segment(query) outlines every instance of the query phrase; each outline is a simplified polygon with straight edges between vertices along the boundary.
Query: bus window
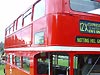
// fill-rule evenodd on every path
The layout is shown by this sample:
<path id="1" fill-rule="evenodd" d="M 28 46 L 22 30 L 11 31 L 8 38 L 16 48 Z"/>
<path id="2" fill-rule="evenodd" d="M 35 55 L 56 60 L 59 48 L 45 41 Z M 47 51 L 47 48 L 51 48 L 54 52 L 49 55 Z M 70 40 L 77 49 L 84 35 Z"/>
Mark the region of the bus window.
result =
<path id="1" fill-rule="evenodd" d="M 28 57 L 23 57 L 23 61 L 22 66 L 23 64 L 23 69 L 28 72 L 30 71 L 30 62 Z"/>
<path id="2" fill-rule="evenodd" d="M 17 21 L 15 19 L 14 23 L 14 27 L 13 25 L 14 29 L 13 28 L 14 32 L 17 30 L 17 25 L 16 27 Z"/>
<path id="3" fill-rule="evenodd" d="M 74 75 L 78 75 L 77 71 L 78 69 L 78 57 L 76 56 L 74 56 Z"/>
<path id="4" fill-rule="evenodd" d="M 37 68 L 38 74 L 46 74 L 59 75 L 69 75 L 69 71 L 68 73 L 69 69 L 69 56 L 67 54 L 63 53 L 56 52 L 58 53 L 55 52 L 51 53 L 43 53 L 43 56 L 42 53 L 38 56 L 40 56 L 38 59 L 38 64 Z"/>
<path id="5" fill-rule="evenodd" d="M 40 44 L 44 44 L 44 41 L 45 33 L 42 31 L 40 32 L 35 33 L 35 44 L 38 44 L 36 45 Z"/>
<path id="6" fill-rule="evenodd" d="M 12 55 L 10 55 L 10 63 L 12 66 Z"/>
<path id="7" fill-rule="evenodd" d="M 6 36 L 10 35 L 9 34 L 9 28 L 7 28 L 6 31 Z"/>
<path id="8" fill-rule="evenodd" d="M 76 56 L 74 56 L 74 69 L 77 69 L 78 67 L 78 57 Z"/>
<path id="9" fill-rule="evenodd" d="M 74 58 L 74 75 L 91 75 L 100 74 L 100 55 L 76 55 Z"/>
<path id="10" fill-rule="evenodd" d="M 53 57 L 53 75 L 61 75 L 59 74 L 64 75 L 69 75 L 68 68 L 69 70 L 69 56 L 68 56 L 64 54 L 64 55 L 60 53 L 61 54 L 56 53 L 58 54 L 54 54 Z"/>
<path id="11" fill-rule="evenodd" d="M 85 12 L 89 13 L 98 14 L 100 15 L 100 11 L 99 13 L 100 9 L 100 2 L 99 2 L 96 0 L 70 0 L 71 9 L 77 11 Z"/>
<path id="12" fill-rule="evenodd" d="M 21 68 L 21 61 L 20 57 L 16 56 L 15 57 L 15 65 L 20 68 Z"/>
<path id="13" fill-rule="evenodd" d="M 69 65 L 69 58 L 70 57 L 66 56 L 59 55 L 58 58 L 58 65 L 68 67 Z"/>
<path id="14" fill-rule="evenodd" d="M 38 61 L 38 71 L 37 69 L 39 75 L 40 74 L 48 74 L 48 61 L 47 63 L 48 59 L 46 58 L 47 59 L 39 58 Z"/>
<path id="15" fill-rule="evenodd" d="M 41 0 L 35 5 L 34 9 L 34 13 L 33 20 L 34 21 L 44 16 L 45 14 L 45 0 Z M 40 12 L 41 12 L 41 13 L 40 14 Z"/>
<path id="16" fill-rule="evenodd" d="M 10 26 L 9 31 L 10 29 L 10 34 L 14 33 L 13 32 L 13 22 Z"/>
<path id="17" fill-rule="evenodd" d="M 30 24 L 31 22 L 32 11 L 31 7 L 24 15 L 24 26 L 26 26 Z"/>
<path id="18" fill-rule="evenodd" d="M 23 16 L 20 16 L 18 19 L 17 28 L 18 30 L 22 28 L 22 20 Z"/>

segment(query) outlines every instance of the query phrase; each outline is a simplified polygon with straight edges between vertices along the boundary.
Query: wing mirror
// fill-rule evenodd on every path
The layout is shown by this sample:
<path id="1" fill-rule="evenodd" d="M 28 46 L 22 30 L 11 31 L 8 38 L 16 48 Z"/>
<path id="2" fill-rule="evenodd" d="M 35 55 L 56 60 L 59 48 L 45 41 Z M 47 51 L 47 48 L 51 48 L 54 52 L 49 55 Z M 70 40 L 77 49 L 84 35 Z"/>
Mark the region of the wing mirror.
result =
<path id="1" fill-rule="evenodd" d="M 90 1 L 100 2 L 100 0 L 92 0 Z"/>
<path id="2" fill-rule="evenodd" d="M 100 0 L 95 0 L 96 2 L 100 2 Z"/>

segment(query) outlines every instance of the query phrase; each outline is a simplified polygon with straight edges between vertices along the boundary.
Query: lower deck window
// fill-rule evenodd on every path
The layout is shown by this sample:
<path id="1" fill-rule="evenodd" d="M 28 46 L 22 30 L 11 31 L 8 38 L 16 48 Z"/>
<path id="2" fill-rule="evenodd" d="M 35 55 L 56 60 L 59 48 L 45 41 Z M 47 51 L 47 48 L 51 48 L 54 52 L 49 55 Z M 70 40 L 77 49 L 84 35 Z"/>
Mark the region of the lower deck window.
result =
<path id="1" fill-rule="evenodd" d="M 74 75 L 91 75 L 100 74 L 100 55 L 76 55 L 74 58 Z"/>
<path id="2" fill-rule="evenodd" d="M 48 54 L 50 53 L 45 53 L 45 56 L 41 56 L 41 53 L 39 56 L 41 57 L 38 57 L 38 61 L 37 68 L 38 74 L 49 74 L 49 71 L 51 73 L 52 71 L 52 75 L 69 75 L 69 71 L 68 73 L 69 69 L 68 71 L 69 67 L 69 56 L 67 54 L 63 53 L 56 52 L 58 53 L 54 52 L 52 53 Z"/>
<path id="3" fill-rule="evenodd" d="M 20 68 L 28 72 L 30 71 L 30 61 L 28 57 L 26 57 L 20 56 L 22 57 L 15 56 L 15 65 Z"/>
<path id="4" fill-rule="evenodd" d="M 21 68 L 21 61 L 20 57 L 16 56 L 15 57 L 15 65 L 20 68 Z"/>
<path id="5" fill-rule="evenodd" d="M 28 72 L 30 71 L 30 62 L 28 57 L 23 57 L 23 61 L 22 66 L 23 64 L 23 69 Z"/>

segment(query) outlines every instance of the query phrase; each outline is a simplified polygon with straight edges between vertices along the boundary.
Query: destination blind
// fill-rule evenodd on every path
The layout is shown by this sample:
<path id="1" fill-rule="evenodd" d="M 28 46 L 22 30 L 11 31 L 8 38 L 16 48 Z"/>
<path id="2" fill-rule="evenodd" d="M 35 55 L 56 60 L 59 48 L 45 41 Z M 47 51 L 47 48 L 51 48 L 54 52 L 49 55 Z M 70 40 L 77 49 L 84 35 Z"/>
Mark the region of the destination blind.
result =
<path id="1" fill-rule="evenodd" d="M 80 20 L 80 32 L 85 33 L 98 34 L 100 34 L 100 22 L 95 22 L 84 20 Z"/>
<path id="2" fill-rule="evenodd" d="M 93 44 L 100 44 L 100 38 L 96 38 L 88 37 L 77 36 L 76 38 L 76 42 L 79 43 L 87 43 L 90 44 L 88 43 Z"/>

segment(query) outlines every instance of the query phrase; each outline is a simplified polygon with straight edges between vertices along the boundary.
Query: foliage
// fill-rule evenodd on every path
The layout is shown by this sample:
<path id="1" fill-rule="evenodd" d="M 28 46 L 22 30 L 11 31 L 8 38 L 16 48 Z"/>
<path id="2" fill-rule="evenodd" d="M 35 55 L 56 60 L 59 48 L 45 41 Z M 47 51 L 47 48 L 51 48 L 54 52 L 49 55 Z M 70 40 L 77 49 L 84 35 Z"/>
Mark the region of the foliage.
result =
<path id="1" fill-rule="evenodd" d="M 0 42 L 0 51 L 3 51 L 4 49 L 4 43 L 2 42 Z"/>
<path id="2" fill-rule="evenodd" d="M 4 75 L 4 65 L 0 65 L 0 75 Z"/>

